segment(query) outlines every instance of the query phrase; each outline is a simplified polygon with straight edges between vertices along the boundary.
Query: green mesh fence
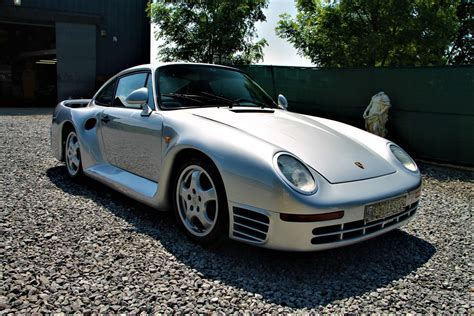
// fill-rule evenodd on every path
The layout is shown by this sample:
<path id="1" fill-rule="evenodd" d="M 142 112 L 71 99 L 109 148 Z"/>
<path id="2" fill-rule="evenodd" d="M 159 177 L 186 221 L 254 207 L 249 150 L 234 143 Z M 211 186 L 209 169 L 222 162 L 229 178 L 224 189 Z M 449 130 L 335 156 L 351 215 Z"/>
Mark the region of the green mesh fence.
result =
<path id="1" fill-rule="evenodd" d="M 286 96 L 289 102 L 289 110 L 337 120 L 362 128 L 365 124 L 362 115 L 372 96 L 382 90 L 389 96 L 392 106 L 389 117 L 387 138 L 400 144 L 416 158 L 473 166 L 474 162 L 474 66 L 450 67 L 346 69 L 310 68 L 271 66 L 243 66 L 239 68 L 251 76 L 269 93 L 275 98 L 280 93 Z"/>

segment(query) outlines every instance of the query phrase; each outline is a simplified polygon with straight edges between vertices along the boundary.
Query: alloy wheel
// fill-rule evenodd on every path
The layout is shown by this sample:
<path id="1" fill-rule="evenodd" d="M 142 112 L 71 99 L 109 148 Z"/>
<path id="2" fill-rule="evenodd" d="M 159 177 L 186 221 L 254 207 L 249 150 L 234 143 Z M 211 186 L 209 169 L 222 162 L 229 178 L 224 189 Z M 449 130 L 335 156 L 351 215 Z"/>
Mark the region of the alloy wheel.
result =
<path id="1" fill-rule="evenodd" d="M 207 171 L 199 165 L 190 165 L 181 171 L 177 182 L 176 195 L 176 199 L 179 216 L 187 231 L 193 235 L 199 237 L 204 237 L 211 233 L 216 224 L 218 216 L 218 197 L 215 184 Z"/>
<path id="2" fill-rule="evenodd" d="M 66 166 L 68 171 L 70 175 L 74 177 L 80 172 L 81 164 L 80 147 L 78 138 L 75 132 L 71 131 L 67 137 L 65 149 L 66 153 Z"/>

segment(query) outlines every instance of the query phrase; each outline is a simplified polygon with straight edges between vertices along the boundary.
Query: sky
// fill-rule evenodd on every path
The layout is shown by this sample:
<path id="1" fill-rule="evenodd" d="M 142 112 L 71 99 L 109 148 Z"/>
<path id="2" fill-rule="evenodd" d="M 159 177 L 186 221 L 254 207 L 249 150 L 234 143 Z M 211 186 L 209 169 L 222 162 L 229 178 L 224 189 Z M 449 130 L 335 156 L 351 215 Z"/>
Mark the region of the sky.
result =
<path id="1" fill-rule="evenodd" d="M 285 40 L 278 37 L 275 32 L 275 29 L 279 20 L 279 14 L 288 13 L 293 17 L 295 17 L 297 12 L 293 0 L 271 0 L 268 7 L 264 12 L 268 21 L 256 25 L 258 32 L 258 36 L 266 39 L 269 45 L 264 50 L 264 61 L 258 64 L 298 66 L 310 66 L 312 65 L 310 60 L 304 57 L 298 56 L 295 48 Z"/>
<path id="2" fill-rule="evenodd" d="M 296 9 L 293 0 L 270 0 L 268 8 L 264 10 L 264 14 L 266 15 L 267 21 L 262 23 L 260 21 L 256 26 L 259 38 L 265 38 L 269 45 L 264 48 L 264 60 L 257 64 L 276 65 L 299 66 L 312 66 L 312 65 L 309 59 L 299 56 L 295 48 L 285 40 L 278 37 L 275 33 L 275 28 L 279 19 L 279 15 L 283 13 L 288 13 L 294 17 L 296 16 Z M 151 50 L 150 54 L 151 58 L 151 62 L 156 62 L 158 50 L 156 41 L 154 38 L 154 26 L 152 26 L 151 39 Z"/>

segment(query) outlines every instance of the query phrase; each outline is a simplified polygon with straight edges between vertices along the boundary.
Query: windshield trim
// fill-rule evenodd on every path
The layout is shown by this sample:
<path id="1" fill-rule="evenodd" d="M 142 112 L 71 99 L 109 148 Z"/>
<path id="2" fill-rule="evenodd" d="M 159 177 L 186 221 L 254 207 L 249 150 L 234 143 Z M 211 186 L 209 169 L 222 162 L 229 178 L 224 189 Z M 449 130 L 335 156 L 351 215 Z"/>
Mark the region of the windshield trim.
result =
<path id="1" fill-rule="evenodd" d="M 224 100 L 221 104 L 214 104 L 210 105 L 204 104 L 200 106 L 169 107 L 162 106 L 161 89 L 159 85 L 159 81 L 160 71 L 167 67 L 186 66 L 199 67 L 212 68 L 216 68 L 223 69 L 240 73 L 258 87 L 271 102 L 266 108 L 277 109 L 279 108 L 271 96 L 249 75 L 243 71 L 239 69 L 222 65 L 185 63 L 183 64 L 173 64 L 163 65 L 157 68 L 156 68 L 154 76 L 155 82 L 154 86 L 156 93 L 155 97 L 157 102 L 155 103 L 159 109 L 163 111 L 168 111 L 188 109 L 205 108 L 225 108 L 229 107 L 229 104 L 225 104 Z M 234 106 L 249 108 L 263 108 L 260 106 L 250 106 L 240 105 L 235 104 Z"/>

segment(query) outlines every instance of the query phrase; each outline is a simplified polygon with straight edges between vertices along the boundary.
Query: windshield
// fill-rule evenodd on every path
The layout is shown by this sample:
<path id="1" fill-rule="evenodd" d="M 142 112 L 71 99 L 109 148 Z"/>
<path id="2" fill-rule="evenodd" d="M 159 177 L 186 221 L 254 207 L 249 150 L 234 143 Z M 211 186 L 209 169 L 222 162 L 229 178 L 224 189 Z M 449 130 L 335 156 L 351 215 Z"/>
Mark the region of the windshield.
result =
<path id="1" fill-rule="evenodd" d="M 171 65 L 164 66 L 158 70 L 157 79 L 159 95 L 161 106 L 165 109 L 170 109 L 196 107 L 240 106 L 261 107 L 276 107 L 271 98 L 249 77 L 245 74 L 235 70 L 213 66 L 201 65 Z"/>

